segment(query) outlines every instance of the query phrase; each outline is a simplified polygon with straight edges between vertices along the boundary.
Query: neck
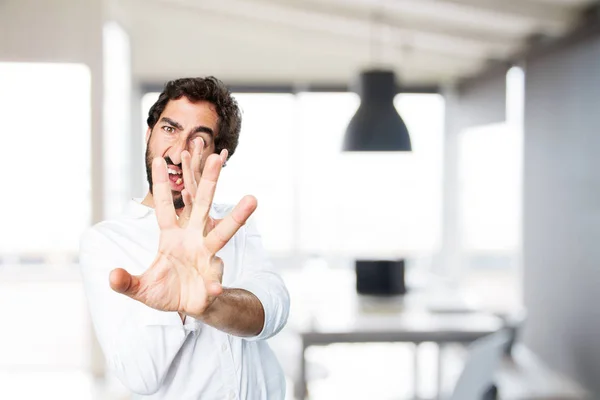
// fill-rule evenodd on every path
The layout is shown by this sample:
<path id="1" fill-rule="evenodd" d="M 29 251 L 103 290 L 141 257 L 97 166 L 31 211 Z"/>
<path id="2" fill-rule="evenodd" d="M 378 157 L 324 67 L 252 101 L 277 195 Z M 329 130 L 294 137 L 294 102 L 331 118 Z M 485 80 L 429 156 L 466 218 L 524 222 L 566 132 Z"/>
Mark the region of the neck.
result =
<path id="1" fill-rule="evenodd" d="M 154 198 L 153 197 L 152 193 L 148 192 L 144 198 L 141 202 L 141 204 L 151 208 L 155 208 Z M 181 208 L 175 210 L 178 217 L 180 217 L 179 216 L 183 210 L 183 208 Z"/>

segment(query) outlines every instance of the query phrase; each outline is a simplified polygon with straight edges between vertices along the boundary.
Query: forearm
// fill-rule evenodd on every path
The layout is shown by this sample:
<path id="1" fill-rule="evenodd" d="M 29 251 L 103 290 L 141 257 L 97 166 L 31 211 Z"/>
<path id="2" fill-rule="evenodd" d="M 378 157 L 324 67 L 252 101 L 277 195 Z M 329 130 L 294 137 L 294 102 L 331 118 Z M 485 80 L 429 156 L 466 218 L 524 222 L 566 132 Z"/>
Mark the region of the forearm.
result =
<path id="1" fill-rule="evenodd" d="M 258 298 L 249 291 L 242 289 L 232 289 L 224 288 L 224 290 L 201 316 L 194 317 L 213 327 L 224 332 L 237 336 L 245 337 L 250 336 L 256 336 L 262 331 L 265 319 L 264 309 Z"/>

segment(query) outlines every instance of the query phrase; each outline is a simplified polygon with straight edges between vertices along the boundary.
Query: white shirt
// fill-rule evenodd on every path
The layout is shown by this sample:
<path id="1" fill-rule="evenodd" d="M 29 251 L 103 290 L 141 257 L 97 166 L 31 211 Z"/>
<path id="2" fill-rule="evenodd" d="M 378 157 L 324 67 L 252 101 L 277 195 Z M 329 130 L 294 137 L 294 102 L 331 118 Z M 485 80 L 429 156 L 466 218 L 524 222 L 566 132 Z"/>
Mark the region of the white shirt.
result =
<path id="1" fill-rule="evenodd" d="M 120 267 L 135 275 L 141 274 L 150 266 L 156 255 L 158 247 L 159 231 L 154 210 L 132 199 L 124 215 L 116 219 L 102 222 L 87 230 L 82 237 L 80 247 L 80 261 L 84 285 L 94 327 L 109 367 L 125 386 L 144 399 L 218 399 L 279 400 L 285 398 L 285 379 L 279 363 L 265 340 L 279 332 L 286 323 L 289 311 L 289 295 L 281 277 L 270 271 L 271 265 L 262 246 L 260 236 L 251 221 L 242 227 L 225 247 L 217 254 L 224 262 L 223 287 L 246 289 L 255 295 L 264 306 L 265 322 L 260 335 L 250 338 L 242 338 L 227 334 L 188 316 L 183 324 L 177 312 L 158 311 L 114 291 L 109 286 L 109 274 L 112 269 Z M 211 212 L 212 218 L 224 218 L 233 207 L 213 205 Z"/>

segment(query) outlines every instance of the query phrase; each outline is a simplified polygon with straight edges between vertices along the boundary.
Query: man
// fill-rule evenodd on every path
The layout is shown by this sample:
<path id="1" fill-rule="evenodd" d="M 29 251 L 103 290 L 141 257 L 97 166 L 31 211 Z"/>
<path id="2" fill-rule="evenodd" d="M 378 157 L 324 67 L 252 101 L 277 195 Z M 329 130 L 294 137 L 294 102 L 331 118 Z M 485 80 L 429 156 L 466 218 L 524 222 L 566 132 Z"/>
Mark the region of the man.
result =
<path id="1" fill-rule="evenodd" d="M 234 207 L 213 204 L 213 198 L 221 167 L 237 146 L 241 123 L 241 114 L 236 102 L 220 80 L 211 77 L 179 79 L 169 82 L 148 114 L 146 163 L 149 191 L 143 201 L 132 200 L 122 217 L 100 223 L 86 231 L 81 240 L 80 255 L 83 279 L 94 327 L 109 367 L 130 390 L 142 398 L 161 399 L 284 399 L 285 383 L 280 366 L 265 340 L 280 331 L 288 320 L 289 296 L 282 280 L 272 272 L 258 233 L 251 221 L 246 222 L 257 206 L 255 197 L 246 196 Z"/>

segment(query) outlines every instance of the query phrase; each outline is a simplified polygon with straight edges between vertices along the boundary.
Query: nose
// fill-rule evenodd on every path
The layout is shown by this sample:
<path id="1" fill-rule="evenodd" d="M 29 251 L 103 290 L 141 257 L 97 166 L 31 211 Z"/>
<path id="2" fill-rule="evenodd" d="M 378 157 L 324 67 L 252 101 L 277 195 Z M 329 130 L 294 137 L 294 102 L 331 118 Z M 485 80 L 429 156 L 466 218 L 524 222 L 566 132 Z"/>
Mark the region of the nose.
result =
<path id="1" fill-rule="evenodd" d="M 188 140 L 180 140 L 177 144 L 172 147 L 169 153 L 169 157 L 173 163 L 177 165 L 181 164 L 181 155 L 182 151 L 186 150 L 192 152 L 193 143 Z"/>

